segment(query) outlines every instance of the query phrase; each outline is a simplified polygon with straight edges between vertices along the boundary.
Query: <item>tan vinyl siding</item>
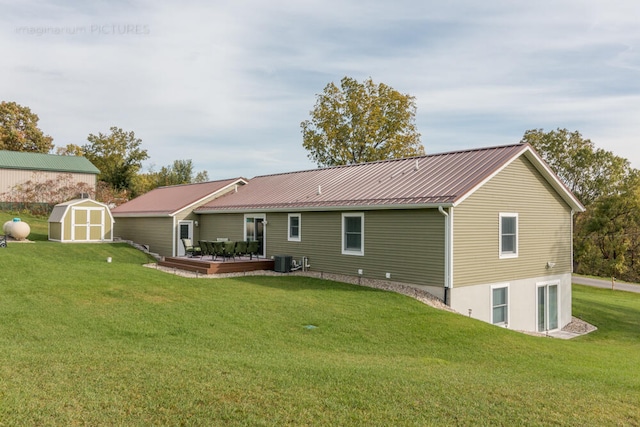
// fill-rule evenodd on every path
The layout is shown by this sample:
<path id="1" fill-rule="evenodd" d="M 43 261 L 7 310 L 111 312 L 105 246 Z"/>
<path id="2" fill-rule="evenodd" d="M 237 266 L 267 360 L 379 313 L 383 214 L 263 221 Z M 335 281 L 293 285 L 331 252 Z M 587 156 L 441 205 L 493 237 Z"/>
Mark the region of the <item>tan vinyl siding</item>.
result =
<path id="1" fill-rule="evenodd" d="M 81 200 L 73 200 L 63 204 L 59 204 L 55 206 L 49 218 L 49 239 L 68 242 L 75 241 L 81 242 L 86 241 L 111 241 L 113 224 L 111 215 L 108 207 L 100 203 L 90 199 L 83 199 Z"/>
<path id="2" fill-rule="evenodd" d="M 571 210 L 526 158 L 521 156 L 454 209 L 453 281 L 455 287 L 484 283 L 492 283 L 571 272 Z M 518 213 L 518 258 L 499 258 L 499 213 Z M 546 269 L 547 261 L 556 263 L 552 270 Z"/>
<path id="3" fill-rule="evenodd" d="M 119 237 L 126 240 L 131 240 L 136 243 L 140 244 L 149 245 L 150 252 L 157 253 L 163 256 L 172 256 L 172 243 L 173 217 L 154 218 L 142 217 L 137 218 L 133 217 L 119 217 L 115 218 L 114 237 Z"/>
<path id="4" fill-rule="evenodd" d="M 288 242 L 288 213 L 267 213 L 267 255 L 291 255 L 298 260 L 303 256 L 308 257 L 311 265 L 311 270 L 357 276 L 359 268 L 363 270 L 363 277 L 381 279 L 385 279 L 385 273 L 391 273 L 391 279 L 395 281 L 442 287 L 444 282 L 444 217 L 436 210 L 414 209 L 416 210 L 385 210 L 364 212 L 364 256 L 343 255 L 341 249 L 342 235 L 342 212 L 290 212 L 301 214 L 300 228 L 301 242 Z"/>
<path id="5" fill-rule="evenodd" d="M 58 222 L 54 223 L 55 222 L 50 222 L 48 223 L 49 227 L 49 239 L 52 240 L 58 241 L 62 240 L 62 224 Z"/>

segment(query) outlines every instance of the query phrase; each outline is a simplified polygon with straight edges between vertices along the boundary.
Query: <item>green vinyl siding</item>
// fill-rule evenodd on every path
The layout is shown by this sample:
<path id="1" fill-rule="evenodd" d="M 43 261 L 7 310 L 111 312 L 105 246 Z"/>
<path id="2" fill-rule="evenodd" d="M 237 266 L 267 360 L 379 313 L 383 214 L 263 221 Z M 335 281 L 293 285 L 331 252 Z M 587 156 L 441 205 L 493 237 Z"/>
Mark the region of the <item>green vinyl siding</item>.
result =
<path id="1" fill-rule="evenodd" d="M 201 240 L 215 240 L 218 238 L 227 238 L 234 241 L 243 240 L 244 236 L 244 216 L 241 212 L 237 214 L 201 214 L 199 218 L 200 227 L 199 238 Z"/>
<path id="2" fill-rule="evenodd" d="M 114 237 L 119 237 L 126 240 L 130 240 L 139 244 L 148 245 L 150 252 L 157 253 L 163 256 L 173 256 L 172 243 L 173 217 L 116 217 L 114 227 Z"/>
<path id="3" fill-rule="evenodd" d="M 342 254 L 342 211 L 322 212 L 301 212 L 300 222 L 301 242 L 288 241 L 288 213 L 267 213 L 267 255 L 291 255 L 298 260 L 303 256 L 308 256 L 312 271 L 318 271 L 356 276 L 359 268 L 363 270 L 363 278 L 386 279 L 385 273 L 391 273 L 391 280 L 403 282 L 441 287 L 444 283 L 444 218 L 437 210 L 415 209 L 393 210 L 364 211 L 364 256 Z"/>
<path id="4" fill-rule="evenodd" d="M 525 157 L 520 157 L 490 180 L 454 209 L 453 277 L 454 287 L 484 283 L 492 283 L 571 272 L 571 209 Z M 517 226 L 518 252 L 517 257 L 500 259 L 500 237 L 499 233 L 500 213 L 514 213 L 518 215 Z M 548 261 L 556 263 L 552 270 L 545 268 Z"/>

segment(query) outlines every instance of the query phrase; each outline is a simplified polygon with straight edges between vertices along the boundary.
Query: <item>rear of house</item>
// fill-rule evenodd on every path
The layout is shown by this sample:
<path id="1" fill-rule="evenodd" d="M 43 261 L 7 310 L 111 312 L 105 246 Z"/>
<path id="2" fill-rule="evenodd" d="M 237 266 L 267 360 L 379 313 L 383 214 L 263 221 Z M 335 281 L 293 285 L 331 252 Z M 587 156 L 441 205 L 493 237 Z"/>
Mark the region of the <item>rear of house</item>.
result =
<path id="1" fill-rule="evenodd" d="M 571 320 L 572 214 L 585 209 L 549 169 L 530 146 L 519 144 L 420 157 L 256 177 L 246 186 L 195 209 L 201 224 L 200 239 L 229 238 L 233 240 L 259 240 L 264 256 L 290 255 L 298 262 L 305 260 L 313 271 L 403 282 L 427 290 L 458 311 L 484 321 L 519 330 L 542 331 L 560 328 Z"/>
<path id="2" fill-rule="evenodd" d="M 200 209 L 201 240 L 213 240 L 222 237 L 232 240 L 259 240 L 262 256 L 290 255 L 299 264 L 307 257 L 311 270 L 315 271 L 379 279 L 389 279 L 414 284 L 444 299 L 444 217 L 435 209 L 392 209 L 378 210 L 364 209 L 310 210 L 274 211 L 266 210 L 253 212 L 208 214 L 202 213 L 205 208 Z"/>
<path id="3" fill-rule="evenodd" d="M 200 231 L 199 216 L 193 213 L 194 209 L 227 193 L 235 191 L 240 186 L 244 185 L 247 181 L 242 178 L 226 179 L 201 183 L 160 187 L 113 209 L 112 213 L 116 221 L 114 235 L 119 238 L 147 246 L 151 252 L 164 256 L 181 256 L 185 254 L 181 239 L 188 238 L 197 241 L 200 237 Z"/>
<path id="4" fill-rule="evenodd" d="M 573 208 L 540 172 L 527 156 L 521 156 L 512 162 L 452 210 L 452 274 L 451 305 L 455 310 L 492 323 L 515 329 L 542 332 L 559 328 L 571 322 L 572 227 Z"/>

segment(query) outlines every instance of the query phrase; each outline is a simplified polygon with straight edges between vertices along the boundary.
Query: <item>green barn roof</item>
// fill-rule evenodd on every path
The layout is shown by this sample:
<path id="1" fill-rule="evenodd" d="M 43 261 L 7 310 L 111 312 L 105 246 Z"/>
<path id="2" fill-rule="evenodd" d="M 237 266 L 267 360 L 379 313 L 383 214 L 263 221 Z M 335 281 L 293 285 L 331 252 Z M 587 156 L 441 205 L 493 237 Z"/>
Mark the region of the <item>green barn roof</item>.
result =
<path id="1" fill-rule="evenodd" d="M 0 169 L 11 169 L 34 170 L 79 173 L 94 174 L 99 174 L 100 172 L 89 160 L 84 157 L 72 156 L 65 156 L 39 153 L 23 152 L 0 150 Z"/>

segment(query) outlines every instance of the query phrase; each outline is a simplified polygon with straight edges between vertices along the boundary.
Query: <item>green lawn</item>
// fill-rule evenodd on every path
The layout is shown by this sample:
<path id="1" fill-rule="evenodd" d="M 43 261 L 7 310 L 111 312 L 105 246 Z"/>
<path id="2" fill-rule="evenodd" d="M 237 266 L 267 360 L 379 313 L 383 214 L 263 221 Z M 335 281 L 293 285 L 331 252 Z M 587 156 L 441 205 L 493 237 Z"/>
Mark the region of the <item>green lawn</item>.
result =
<path id="1" fill-rule="evenodd" d="M 147 256 L 123 244 L 60 244 L 46 241 L 46 223 L 33 218 L 23 218 L 31 223 L 35 243 L 14 243 L 0 252 L 0 425 L 513 425 L 640 425 L 640 295 L 574 286 L 574 313 L 599 327 L 598 331 L 571 341 L 531 337 L 432 308 L 399 294 L 314 279 L 290 277 L 249 277 L 213 280 L 184 278 L 141 267 Z M 0 223 L 13 216 L 0 213 Z"/>

